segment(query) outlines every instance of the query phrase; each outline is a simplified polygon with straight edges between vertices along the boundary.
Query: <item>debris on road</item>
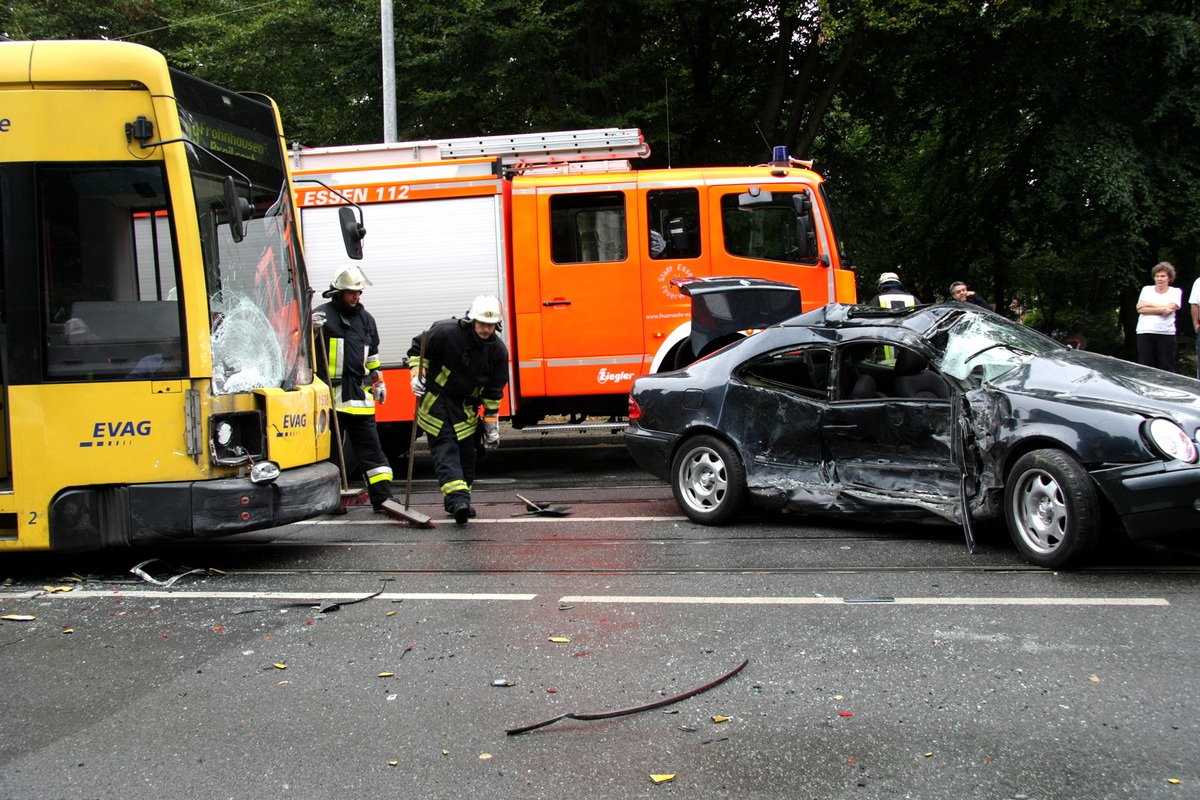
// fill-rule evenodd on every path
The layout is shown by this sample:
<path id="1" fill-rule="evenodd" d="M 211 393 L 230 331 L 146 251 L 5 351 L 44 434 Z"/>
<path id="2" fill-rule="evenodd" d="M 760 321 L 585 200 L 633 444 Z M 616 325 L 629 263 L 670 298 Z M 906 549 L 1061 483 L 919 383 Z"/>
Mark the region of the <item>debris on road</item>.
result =
<path id="1" fill-rule="evenodd" d="M 547 726 L 563 719 L 572 719 L 586 721 L 614 718 L 663 707 L 684 700 L 708 690 L 720 684 L 737 674 L 750 662 L 748 658 L 731 671 L 712 681 L 702 686 L 679 695 L 645 705 L 613 711 L 581 714 L 571 713 L 566 713 L 545 721 L 526 726 L 506 730 L 507 735 L 517 735 Z"/>
<path id="2" fill-rule="evenodd" d="M 166 588 L 170 587 L 182 578 L 192 575 L 208 575 L 211 570 L 199 568 L 185 568 L 181 571 L 161 559 L 153 558 L 139 563 L 129 570 L 130 573 L 149 583 Z M 174 573 L 171 577 L 164 580 L 153 577 L 145 570 L 147 566 L 156 562 L 161 563 L 168 573 Z"/>
<path id="3" fill-rule="evenodd" d="M 661 784 L 675 780 L 677 774 L 671 773 L 669 774 L 651 774 L 650 777 L 655 784 Z"/>
<path id="4" fill-rule="evenodd" d="M 517 498 L 523 502 L 527 508 L 525 512 L 514 515 L 517 516 L 565 517 L 571 513 L 569 507 L 552 508 L 548 503 L 540 503 L 530 500 L 517 493 Z"/>
<path id="5" fill-rule="evenodd" d="M 382 594 L 382 590 L 361 597 L 349 600 L 334 601 L 330 600 L 306 600 L 270 605 L 242 606 L 234 608 L 232 614 L 242 614 L 275 610 L 283 610 L 293 608 L 307 608 L 316 607 L 318 613 L 324 613 L 337 610 L 344 606 L 363 602 L 378 596 Z"/>

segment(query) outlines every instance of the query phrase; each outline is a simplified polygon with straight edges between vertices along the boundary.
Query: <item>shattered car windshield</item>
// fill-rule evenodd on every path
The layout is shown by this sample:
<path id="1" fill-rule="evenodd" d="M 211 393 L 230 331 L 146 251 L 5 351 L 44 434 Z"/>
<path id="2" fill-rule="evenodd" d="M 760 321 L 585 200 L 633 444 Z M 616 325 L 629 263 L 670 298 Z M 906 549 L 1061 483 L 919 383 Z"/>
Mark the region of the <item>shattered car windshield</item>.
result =
<path id="1" fill-rule="evenodd" d="M 946 342 L 941 359 L 937 365 L 942 372 L 952 377 L 965 379 L 974 371 L 984 380 L 991 380 L 1022 364 L 1034 355 L 1042 355 L 1062 349 L 1061 345 L 1029 328 L 994 314 L 962 314 L 952 321 L 944 334 Z"/>

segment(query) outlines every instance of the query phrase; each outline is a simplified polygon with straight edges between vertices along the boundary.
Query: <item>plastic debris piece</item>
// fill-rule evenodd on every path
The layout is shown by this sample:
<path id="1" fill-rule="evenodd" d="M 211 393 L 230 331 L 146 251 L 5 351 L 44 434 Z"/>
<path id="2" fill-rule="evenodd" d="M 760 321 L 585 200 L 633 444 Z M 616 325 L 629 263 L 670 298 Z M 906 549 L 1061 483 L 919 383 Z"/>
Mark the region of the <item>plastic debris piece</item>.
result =
<path id="1" fill-rule="evenodd" d="M 517 735 L 541 728 L 564 719 L 574 719 L 584 721 L 607 719 L 619 717 L 663 707 L 684 700 L 708 690 L 722 683 L 740 672 L 749 663 L 749 659 L 745 659 L 742 663 L 727 673 L 712 681 L 697 688 L 676 696 L 644 705 L 613 711 L 581 714 L 573 713 L 566 713 L 550 719 L 534 724 L 505 730 L 507 735 Z"/>
<path id="2" fill-rule="evenodd" d="M 1091 682 L 1096 683 L 1100 683 L 1102 682 L 1101 678 L 1097 675 L 1092 675 L 1087 679 Z"/>
<path id="3" fill-rule="evenodd" d="M 7 621 L 32 621 L 36 618 L 34 615 L 12 614 L 1 616 L 0 619 Z"/>
<path id="4" fill-rule="evenodd" d="M 933 756 L 935 754 L 932 752 L 926 752 L 925 754 L 924 752 L 924 757 L 929 758 Z"/>
<path id="5" fill-rule="evenodd" d="M 567 637 L 557 636 L 552 636 L 548 638 L 548 641 L 555 643 L 570 643 L 571 639 Z"/>
<path id="6" fill-rule="evenodd" d="M 448 756 L 450 755 L 450 751 L 446 749 L 442 749 L 441 754 L 444 756 Z"/>
<path id="7" fill-rule="evenodd" d="M 70 592 L 75 587 L 69 586 L 50 586 L 48 585 L 43 587 L 43 590 L 48 593 Z"/>
<path id="8" fill-rule="evenodd" d="M 713 715 L 711 718 L 713 722 L 718 724 L 728 722 L 731 718 L 726 716 L 718 715 Z"/>
<path id="9" fill-rule="evenodd" d="M 287 663 L 277 662 L 272 665 L 277 669 L 283 670 L 287 669 Z"/>
<path id="10" fill-rule="evenodd" d="M 574 609 L 576 607 L 573 605 L 569 605 L 561 604 L 558 606 L 558 610 L 562 611 Z"/>
<path id="11" fill-rule="evenodd" d="M 398 612 L 394 611 L 390 611 L 386 612 L 385 616 L 389 616 L 389 617 L 394 615 Z"/>
<path id="12" fill-rule="evenodd" d="M 395 760 L 391 760 L 387 762 L 389 766 L 394 767 L 398 766 L 399 761 Z"/>
<path id="13" fill-rule="evenodd" d="M 63 634 L 72 634 L 75 632 L 73 628 L 68 627 L 64 627 L 62 631 Z"/>
<path id="14" fill-rule="evenodd" d="M 553 688 L 547 688 L 546 692 L 552 694 L 557 692 L 557 690 Z"/>
<path id="15" fill-rule="evenodd" d="M 179 570 L 161 559 L 153 558 L 139 563 L 128 571 L 148 583 L 168 588 L 182 578 L 191 575 L 204 575 L 208 571 L 199 568 Z M 162 580 L 152 576 L 144 569 L 149 565 L 157 562 L 162 564 L 168 572 L 176 573 L 172 577 Z"/>
<path id="16" fill-rule="evenodd" d="M 661 784 L 675 780 L 677 774 L 671 773 L 669 774 L 651 774 L 650 777 L 654 784 Z"/>
<path id="17" fill-rule="evenodd" d="M 479 757 L 479 760 L 488 760 L 492 758 L 492 754 L 488 753 L 481 753 Z"/>
<path id="18" fill-rule="evenodd" d="M 853 712 L 845 711 L 840 711 L 839 714 L 840 717 L 850 717 L 854 716 Z"/>
<path id="19" fill-rule="evenodd" d="M 396 673 L 388 671 L 378 673 L 378 677 L 383 678 L 387 678 L 394 677 Z"/>
<path id="20" fill-rule="evenodd" d="M 1176 778 L 1170 778 L 1166 780 L 1168 781 L 1167 782 L 1173 785 L 1177 785 L 1181 783 L 1180 779 Z"/>
<path id="21" fill-rule="evenodd" d="M 281 686 L 290 684 L 290 681 L 285 679 L 286 680 L 281 680 L 276 684 Z"/>
<path id="22" fill-rule="evenodd" d="M 504 679 L 496 679 L 492 681 L 491 685 L 495 687 L 510 687 L 515 685 L 515 682 L 510 680 Z"/>

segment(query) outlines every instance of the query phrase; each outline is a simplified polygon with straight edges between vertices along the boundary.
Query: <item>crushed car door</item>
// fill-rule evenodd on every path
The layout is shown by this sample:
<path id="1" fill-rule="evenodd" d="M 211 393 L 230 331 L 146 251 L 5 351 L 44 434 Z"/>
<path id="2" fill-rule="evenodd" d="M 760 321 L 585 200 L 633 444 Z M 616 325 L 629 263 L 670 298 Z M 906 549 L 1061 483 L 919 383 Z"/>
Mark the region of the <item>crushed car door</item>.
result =
<path id="1" fill-rule="evenodd" d="M 749 490 L 768 506 L 826 506 L 829 500 L 828 488 L 820 476 L 822 445 L 820 433 L 823 414 L 828 402 L 832 352 L 827 346 L 795 347 L 771 353 L 743 368 L 731 383 L 722 411 L 721 429 L 734 436 L 744 456 Z"/>
<path id="2" fill-rule="evenodd" d="M 866 505 L 916 505 L 951 519 L 959 505 L 961 471 L 954 453 L 953 420 L 949 386 L 917 352 L 883 343 L 851 343 L 839 351 L 833 398 L 821 429 L 828 456 L 829 477 L 846 493 Z"/>

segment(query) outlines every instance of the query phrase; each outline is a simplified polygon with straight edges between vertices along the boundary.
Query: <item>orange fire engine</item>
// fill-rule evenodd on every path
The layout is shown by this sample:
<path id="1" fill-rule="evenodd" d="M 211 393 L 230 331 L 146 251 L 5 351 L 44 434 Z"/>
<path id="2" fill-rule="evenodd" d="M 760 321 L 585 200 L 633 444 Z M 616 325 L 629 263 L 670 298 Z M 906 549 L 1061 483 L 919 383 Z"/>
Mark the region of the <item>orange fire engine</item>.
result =
<path id="1" fill-rule="evenodd" d="M 751 167 L 634 170 L 628 159 L 647 157 L 649 151 L 639 129 L 594 130 L 293 150 L 293 167 L 310 280 L 318 288 L 346 263 L 343 228 L 367 230 L 361 266 L 372 283 L 362 300 L 379 322 L 385 376 L 397 387 L 407 386 L 408 374 L 386 374 L 406 367 L 405 353 L 414 336 L 438 319 L 462 315 L 477 294 L 499 296 L 507 318 L 502 330 L 513 360 L 505 413 L 519 429 L 553 416 L 569 416 L 571 428 L 586 417 L 622 417 L 627 410 L 627 394 L 636 375 L 674 368 L 704 354 L 691 352 L 689 300 L 671 281 L 687 277 L 742 276 L 768 279 L 798 286 L 803 310 L 855 299 L 854 277 L 843 257 L 821 177 L 805 163 L 777 151 L 773 163 Z M 376 414 L 381 423 L 411 421 L 414 402 L 408 392 L 395 392 Z"/>

